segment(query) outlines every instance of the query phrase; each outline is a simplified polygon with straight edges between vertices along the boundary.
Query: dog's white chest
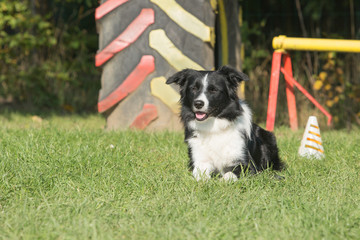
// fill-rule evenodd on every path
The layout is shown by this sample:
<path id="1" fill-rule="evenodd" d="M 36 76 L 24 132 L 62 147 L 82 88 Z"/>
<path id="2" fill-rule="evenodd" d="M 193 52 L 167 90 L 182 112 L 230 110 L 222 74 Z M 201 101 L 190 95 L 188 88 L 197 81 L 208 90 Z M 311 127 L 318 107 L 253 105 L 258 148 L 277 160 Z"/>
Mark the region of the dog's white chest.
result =
<path id="1" fill-rule="evenodd" d="M 190 145 L 195 168 L 198 167 L 203 168 L 205 165 L 208 170 L 209 168 L 213 171 L 217 171 L 224 175 L 224 169 L 230 167 L 234 166 L 240 163 L 244 156 L 245 145 L 245 141 L 243 136 L 236 127 L 231 127 L 225 130 L 213 133 L 198 133 L 196 137 L 189 139 L 188 143 Z"/>

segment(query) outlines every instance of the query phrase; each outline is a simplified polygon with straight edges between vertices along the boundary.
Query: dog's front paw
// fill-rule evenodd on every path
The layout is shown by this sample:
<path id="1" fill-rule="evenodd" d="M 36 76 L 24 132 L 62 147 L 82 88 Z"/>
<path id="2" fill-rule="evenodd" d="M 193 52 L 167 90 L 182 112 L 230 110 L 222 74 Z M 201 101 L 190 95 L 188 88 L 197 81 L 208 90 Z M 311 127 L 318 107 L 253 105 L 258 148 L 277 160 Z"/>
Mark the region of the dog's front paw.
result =
<path id="1" fill-rule="evenodd" d="M 224 174 L 222 179 L 227 182 L 234 182 L 238 180 L 238 177 L 232 172 L 228 172 Z"/>

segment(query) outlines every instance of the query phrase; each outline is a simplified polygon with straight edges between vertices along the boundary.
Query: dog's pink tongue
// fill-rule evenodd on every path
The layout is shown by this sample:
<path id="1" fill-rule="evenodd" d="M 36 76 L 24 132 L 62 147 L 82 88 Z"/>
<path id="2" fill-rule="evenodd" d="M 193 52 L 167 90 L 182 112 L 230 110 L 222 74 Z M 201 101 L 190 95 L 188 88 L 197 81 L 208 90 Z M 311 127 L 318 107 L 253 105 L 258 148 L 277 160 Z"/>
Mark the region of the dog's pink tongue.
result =
<path id="1" fill-rule="evenodd" d="M 195 113 L 197 119 L 201 120 L 202 119 L 206 117 L 206 114 L 204 113 L 199 112 Z"/>

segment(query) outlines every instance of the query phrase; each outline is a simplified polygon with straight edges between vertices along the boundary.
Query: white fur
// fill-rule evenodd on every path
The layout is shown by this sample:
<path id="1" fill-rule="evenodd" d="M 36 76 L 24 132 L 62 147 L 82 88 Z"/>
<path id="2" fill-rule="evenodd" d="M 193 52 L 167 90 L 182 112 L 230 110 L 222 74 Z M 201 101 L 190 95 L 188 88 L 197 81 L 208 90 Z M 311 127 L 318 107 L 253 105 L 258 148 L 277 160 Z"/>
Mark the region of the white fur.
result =
<path id="1" fill-rule="evenodd" d="M 202 80 L 202 82 L 203 88 L 202 86 L 202 91 L 198 97 L 194 100 L 202 100 L 204 103 L 204 105 L 201 109 L 197 109 L 193 108 L 193 111 L 198 111 L 207 112 L 209 106 L 209 102 L 205 94 L 206 88 L 207 90 L 208 82 L 208 78 L 207 80 L 208 74 L 206 74 Z"/>
<path id="2" fill-rule="evenodd" d="M 246 140 L 241 133 L 245 133 L 250 139 L 251 135 L 251 111 L 245 103 L 239 102 L 244 110 L 243 114 L 233 121 L 211 117 L 203 121 L 198 121 L 194 120 L 189 122 L 188 126 L 194 131 L 194 137 L 189 139 L 188 142 L 192 151 L 192 157 L 194 164 L 194 168 L 193 175 L 197 180 L 210 178 L 211 172 L 218 172 L 225 178 L 226 168 L 233 166 L 238 165 L 245 156 Z M 233 177 L 228 174 L 226 176 L 226 180 Z"/>

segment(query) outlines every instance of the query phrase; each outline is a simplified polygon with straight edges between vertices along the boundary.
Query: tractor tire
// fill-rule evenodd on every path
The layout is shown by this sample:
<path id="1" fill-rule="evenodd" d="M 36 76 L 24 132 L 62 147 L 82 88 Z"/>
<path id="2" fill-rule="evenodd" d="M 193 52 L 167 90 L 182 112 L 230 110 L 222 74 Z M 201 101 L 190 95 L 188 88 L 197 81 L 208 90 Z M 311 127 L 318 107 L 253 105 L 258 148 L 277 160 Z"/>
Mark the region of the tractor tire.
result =
<path id="1" fill-rule="evenodd" d="M 179 118 L 178 89 L 165 84 L 166 79 L 173 74 L 185 68 L 193 68 L 201 70 L 209 70 L 214 69 L 214 40 L 215 12 L 210 0 L 197 0 L 193 1 L 183 0 L 107 0 L 102 2 L 96 10 L 95 16 L 99 35 L 99 50 L 96 55 L 95 65 L 102 68 L 101 85 L 98 103 L 98 111 L 106 116 L 107 124 L 107 129 L 125 129 L 130 128 L 152 130 L 159 130 L 163 129 L 174 130 L 182 129 Z"/>

